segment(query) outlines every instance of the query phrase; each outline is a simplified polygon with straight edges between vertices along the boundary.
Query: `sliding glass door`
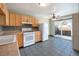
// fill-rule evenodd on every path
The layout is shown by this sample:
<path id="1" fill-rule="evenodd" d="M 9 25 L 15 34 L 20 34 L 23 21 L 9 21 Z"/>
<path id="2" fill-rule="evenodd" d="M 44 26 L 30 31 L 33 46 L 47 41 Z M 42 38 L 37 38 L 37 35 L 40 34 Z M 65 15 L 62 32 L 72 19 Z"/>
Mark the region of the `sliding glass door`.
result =
<path id="1" fill-rule="evenodd" d="M 72 19 L 67 19 L 69 20 L 64 20 L 56 21 L 54 22 L 55 26 L 55 35 L 67 36 L 71 36 L 72 34 Z"/>

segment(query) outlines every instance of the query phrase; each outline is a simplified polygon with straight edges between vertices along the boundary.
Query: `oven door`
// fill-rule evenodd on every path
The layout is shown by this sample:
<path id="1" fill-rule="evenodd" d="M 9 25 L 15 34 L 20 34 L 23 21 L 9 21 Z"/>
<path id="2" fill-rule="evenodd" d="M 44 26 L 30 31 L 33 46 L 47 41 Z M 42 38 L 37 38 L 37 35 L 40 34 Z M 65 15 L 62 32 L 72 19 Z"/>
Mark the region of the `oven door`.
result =
<path id="1" fill-rule="evenodd" d="M 24 34 L 24 39 L 23 43 L 24 41 L 23 46 L 25 47 L 31 45 L 35 43 L 35 34 L 36 33 L 32 32 L 27 33 L 29 32 L 25 33 Z"/>

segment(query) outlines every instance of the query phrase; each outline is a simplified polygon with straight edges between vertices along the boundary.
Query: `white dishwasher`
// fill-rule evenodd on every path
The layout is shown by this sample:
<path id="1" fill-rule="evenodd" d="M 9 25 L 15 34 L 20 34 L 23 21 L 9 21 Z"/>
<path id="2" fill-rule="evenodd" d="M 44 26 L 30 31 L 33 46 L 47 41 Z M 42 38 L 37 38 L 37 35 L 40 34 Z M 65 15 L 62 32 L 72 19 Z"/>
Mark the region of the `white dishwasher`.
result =
<path id="1" fill-rule="evenodd" d="M 35 32 L 24 32 L 23 35 L 23 47 L 29 46 L 33 44 L 35 44 Z"/>

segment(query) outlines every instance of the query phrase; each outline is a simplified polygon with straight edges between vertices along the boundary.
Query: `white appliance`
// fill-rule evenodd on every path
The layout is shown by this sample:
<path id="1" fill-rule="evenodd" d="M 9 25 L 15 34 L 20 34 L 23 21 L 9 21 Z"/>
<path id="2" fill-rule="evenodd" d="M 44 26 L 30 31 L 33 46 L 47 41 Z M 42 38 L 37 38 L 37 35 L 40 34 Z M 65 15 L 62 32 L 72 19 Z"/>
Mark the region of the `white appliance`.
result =
<path id="1" fill-rule="evenodd" d="M 35 44 L 35 32 L 24 32 L 23 34 L 24 38 L 23 36 L 24 41 L 23 39 L 24 44 L 23 42 L 23 47 L 29 46 L 30 45 Z"/>
<path id="2" fill-rule="evenodd" d="M 32 31 L 32 24 L 22 24 L 22 32 L 25 31 Z"/>
<path id="3" fill-rule="evenodd" d="M 48 31 L 49 28 L 48 23 L 44 23 L 39 25 L 39 30 L 41 31 L 42 35 L 42 41 L 44 41 L 48 40 L 48 36 L 49 32 L 48 34 L 49 30 Z"/>
<path id="4" fill-rule="evenodd" d="M 32 31 L 32 28 L 22 28 L 22 32 L 27 31 Z"/>

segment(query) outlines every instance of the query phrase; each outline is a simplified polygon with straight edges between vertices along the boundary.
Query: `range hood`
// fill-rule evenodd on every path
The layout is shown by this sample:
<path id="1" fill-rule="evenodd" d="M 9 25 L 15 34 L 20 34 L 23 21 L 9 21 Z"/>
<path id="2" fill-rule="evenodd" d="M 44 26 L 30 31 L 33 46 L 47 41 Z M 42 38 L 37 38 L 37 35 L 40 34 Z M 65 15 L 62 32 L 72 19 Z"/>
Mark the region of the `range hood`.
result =
<path id="1" fill-rule="evenodd" d="M 22 24 L 31 24 L 33 23 L 27 22 L 22 22 Z"/>

